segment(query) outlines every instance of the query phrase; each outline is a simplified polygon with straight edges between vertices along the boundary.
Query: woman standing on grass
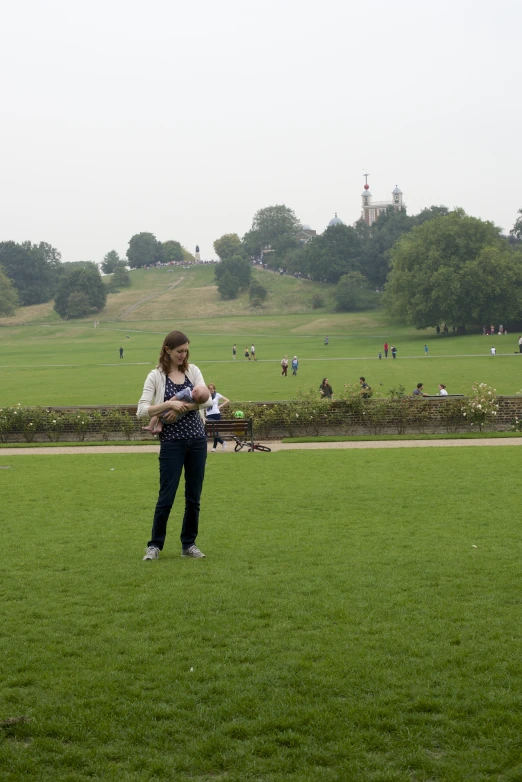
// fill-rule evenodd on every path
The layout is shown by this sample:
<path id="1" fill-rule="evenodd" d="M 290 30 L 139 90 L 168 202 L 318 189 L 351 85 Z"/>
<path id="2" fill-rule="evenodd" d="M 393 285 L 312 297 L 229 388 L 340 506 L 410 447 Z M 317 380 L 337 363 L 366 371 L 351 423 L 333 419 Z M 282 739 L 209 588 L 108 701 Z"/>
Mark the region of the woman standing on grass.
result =
<path id="1" fill-rule="evenodd" d="M 200 502 L 205 470 L 207 447 L 204 425 L 203 409 L 211 405 L 211 399 L 201 405 L 181 401 L 172 397 L 182 389 L 204 384 L 203 376 L 197 366 L 188 363 L 189 353 L 189 338 L 181 332 L 172 330 L 165 338 L 162 345 L 157 368 L 149 373 L 145 381 L 142 396 L 138 404 L 137 416 L 151 418 L 163 413 L 165 422 L 160 437 L 160 488 L 153 521 L 151 537 L 143 560 L 157 560 L 165 542 L 167 524 L 183 468 L 185 472 L 185 509 L 181 532 L 182 556 L 202 559 L 205 555 L 195 545 L 198 530 Z M 179 413 L 186 414 L 177 420 Z"/>
<path id="2" fill-rule="evenodd" d="M 220 409 L 229 404 L 229 399 L 216 392 L 215 384 L 209 382 L 208 387 L 210 394 L 210 398 L 212 402 L 212 406 L 206 409 L 206 420 L 216 421 L 221 419 L 221 414 Z M 218 434 L 217 430 L 214 438 L 212 452 L 216 452 L 218 442 L 222 445 L 222 451 L 226 450 L 226 445 L 223 439 Z"/>

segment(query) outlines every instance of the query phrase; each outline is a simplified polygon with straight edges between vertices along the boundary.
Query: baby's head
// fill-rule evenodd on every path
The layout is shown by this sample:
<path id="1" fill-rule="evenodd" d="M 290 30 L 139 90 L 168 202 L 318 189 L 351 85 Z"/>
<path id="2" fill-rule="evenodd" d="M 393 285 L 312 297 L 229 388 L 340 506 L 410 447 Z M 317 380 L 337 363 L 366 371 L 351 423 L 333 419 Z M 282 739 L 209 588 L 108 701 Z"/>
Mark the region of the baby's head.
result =
<path id="1" fill-rule="evenodd" d="M 193 401 L 198 404 L 202 404 L 206 402 L 209 398 L 210 393 L 208 388 L 204 385 L 200 384 L 195 386 L 192 391 L 192 395 Z"/>

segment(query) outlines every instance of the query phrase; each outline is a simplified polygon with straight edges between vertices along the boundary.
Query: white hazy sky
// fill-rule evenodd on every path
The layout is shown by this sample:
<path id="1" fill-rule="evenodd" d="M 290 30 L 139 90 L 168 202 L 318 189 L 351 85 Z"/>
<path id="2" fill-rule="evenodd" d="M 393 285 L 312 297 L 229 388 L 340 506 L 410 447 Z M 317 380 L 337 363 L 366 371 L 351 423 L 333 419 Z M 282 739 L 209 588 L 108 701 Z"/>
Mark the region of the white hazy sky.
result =
<path id="1" fill-rule="evenodd" d="M 368 0 L 232 0 L 184 2 L 177 0 L 3 0 L 0 5 L 0 240 L 45 240 L 60 249 L 64 261 L 99 260 L 112 248 L 124 255 L 132 234 L 150 230 L 161 240 L 176 239 L 192 251 L 199 242 L 203 258 L 214 258 L 212 240 L 228 232 L 246 233 L 258 208 L 285 203 L 302 220 L 321 232 L 335 211 L 348 224 L 359 218 L 364 170 L 368 170 L 374 200 L 388 200 L 395 183 L 401 187 L 410 214 L 432 204 L 456 205 L 509 231 L 522 204 L 521 52 L 522 4 L 517 0 Z"/>

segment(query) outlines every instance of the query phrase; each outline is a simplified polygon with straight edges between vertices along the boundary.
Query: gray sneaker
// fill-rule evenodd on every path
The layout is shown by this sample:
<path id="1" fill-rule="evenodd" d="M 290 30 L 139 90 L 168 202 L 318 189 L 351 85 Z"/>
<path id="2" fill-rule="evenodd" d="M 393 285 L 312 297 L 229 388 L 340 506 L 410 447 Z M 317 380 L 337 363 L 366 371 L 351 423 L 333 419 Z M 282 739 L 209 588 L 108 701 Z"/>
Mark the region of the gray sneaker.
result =
<path id="1" fill-rule="evenodd" d="M 206 556 L 194 544 L 187 548 L 182 548 L 181 557 L 201 558 L 205 558 Z"/>
<path id="2" fill-rule="evenodd" d="M 158 547 L 154 546 L 148 546 L 146 550 L 145 556 L 144 556 L 142 561 L 150 560 L 154 560 L 159 558 L 160 549 Z"/>

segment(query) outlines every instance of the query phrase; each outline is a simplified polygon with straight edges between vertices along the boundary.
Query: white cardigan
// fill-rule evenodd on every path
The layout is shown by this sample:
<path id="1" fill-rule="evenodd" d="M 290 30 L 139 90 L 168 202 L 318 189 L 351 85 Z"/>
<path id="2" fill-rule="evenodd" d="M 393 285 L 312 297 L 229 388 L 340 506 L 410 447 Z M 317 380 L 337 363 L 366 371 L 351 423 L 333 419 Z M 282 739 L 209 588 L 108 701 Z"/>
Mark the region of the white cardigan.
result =
<path id="1" fill-rule="evenodd" d="M 156 368 L 150 372 L 146 378 L 142 394 L 137 407 L 137 416 L 141 418 L 149 417 L 148 411 L 150 406 L 155 405 L 162 404 L 164 400 L 166 381 L 166 374 L 161 370 Z M 186 375 L 193 385 L 205 385 L 202 374 L 198 367 L 190 363 Z M 199 413 L 201 418 L 205 421 L 205 416 L 204 409 L 212 406 L 212 400 L 210 396 L 208 401 L 199 406 Z"/>

